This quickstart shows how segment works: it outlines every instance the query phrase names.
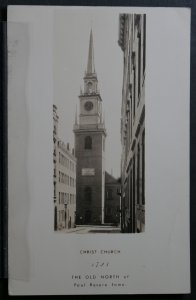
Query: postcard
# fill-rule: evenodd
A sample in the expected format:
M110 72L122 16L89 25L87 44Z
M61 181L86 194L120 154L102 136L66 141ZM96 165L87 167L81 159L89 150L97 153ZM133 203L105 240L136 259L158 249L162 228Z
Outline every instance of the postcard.
M104 7L8 6L8 129L9 221L9 294L14 295L122 294L153 294L190 293L189 202L189 149L190 65L190 8Z

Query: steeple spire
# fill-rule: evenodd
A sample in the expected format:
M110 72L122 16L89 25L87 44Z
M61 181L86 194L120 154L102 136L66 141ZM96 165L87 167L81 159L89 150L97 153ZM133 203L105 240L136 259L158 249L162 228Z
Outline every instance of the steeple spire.
M94 60L94 56L93 43L93 39L92 28L90 33L89 48L88 56L87 69L87 74L90 74L95 73Z

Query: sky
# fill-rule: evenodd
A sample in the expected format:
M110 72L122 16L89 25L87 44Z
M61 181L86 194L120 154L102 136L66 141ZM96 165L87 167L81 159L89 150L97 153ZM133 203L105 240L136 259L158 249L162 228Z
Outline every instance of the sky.
M121 153L120 130L121 107L122 93L123 67L123 55L122 51L118 45L118 36L119 14L108 10L102 11L95 9L86 8L70 9L60 9L56 8L54 16L54 47L53 51L54 55L54 104L57 106L59 118L59 137L66 143L70 143L71 148L74 147L74 139L73 128L75 117L76 106L79 114L79 100L80 86L83 90L83 79L87 64L90 31L92 27L93 35L95 68L98 78L98 86L103 102L103 111L105 114L105 125L107 133L106 144L106 171L110 172L116 177L120 177L120 163Z

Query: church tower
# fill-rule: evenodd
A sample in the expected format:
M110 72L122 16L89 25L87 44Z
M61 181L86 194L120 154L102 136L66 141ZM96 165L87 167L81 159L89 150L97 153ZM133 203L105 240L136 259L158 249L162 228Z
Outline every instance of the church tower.
M84 91L80 90L79 100L80 104L79 121L76 111L76 118L74 127L75 139L75 154L77 159L76 182L76 224L104 224L104 206L105 184L105 143L106 133L102 111L102 99L98 90L98 82L94 64L93 35L91 29L90 36L87 66L84 78Z

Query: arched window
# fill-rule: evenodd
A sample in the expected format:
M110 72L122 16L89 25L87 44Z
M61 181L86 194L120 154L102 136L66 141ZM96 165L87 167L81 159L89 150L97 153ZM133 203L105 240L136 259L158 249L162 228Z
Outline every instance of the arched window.
M92 94L90 93L92 93L92 88L93 86L92 82L88 82L88 93Z
M85 149L92 149L92 138L90 136L86 136L88 137L85 137Z
M91 187L87 187L89 186L85 187L84 192L84 196L85 200L90 202L92 199L92 191Z

